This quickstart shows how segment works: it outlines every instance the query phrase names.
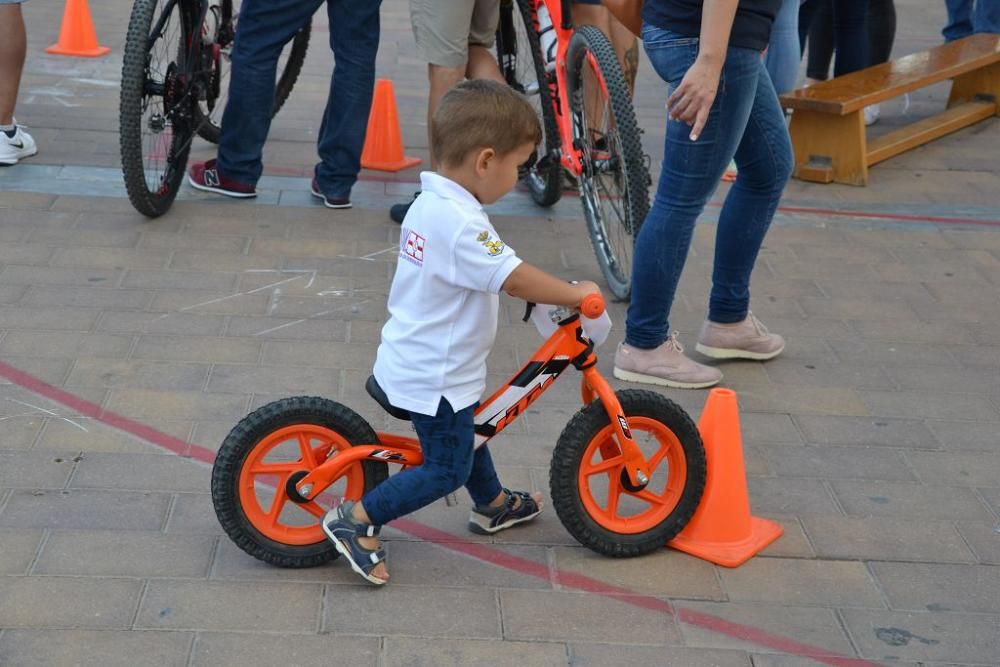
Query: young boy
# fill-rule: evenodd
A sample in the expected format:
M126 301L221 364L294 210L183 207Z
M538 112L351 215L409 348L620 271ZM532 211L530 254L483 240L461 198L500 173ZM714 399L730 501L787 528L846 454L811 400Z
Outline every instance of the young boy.
M469 522L470 531L489 534L532 519L542 510L541 495L502 488L486 445L474 450L474 410L485 388L486 360L497 331L500 290L528 301L578 307L585 296L600 290L594 283L569 284L521 261L500 239L483 209L511 190L518 180L518 168L530 158L542 132L535 112L525 98L502 83L472 79L453 88L443 98L431 121L431 137L439 171L421 173L422 192L405 217L400 238L399 260L388 298L390 317L383 330L373 373L392 405L409 411L424 455L424 463L392 476L355 503L346 502L328 512L322 523L325 532L359 575L375 585L388 582L384 551L377 537L380 526L425 506L464 485L475 503Z

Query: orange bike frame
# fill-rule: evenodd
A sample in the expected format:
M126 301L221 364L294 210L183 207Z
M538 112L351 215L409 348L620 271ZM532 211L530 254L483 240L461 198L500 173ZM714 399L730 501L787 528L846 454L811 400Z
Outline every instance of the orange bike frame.
M579 316L573 316L562 323L522 368L475 410L476 447L480 446L505 429L527 410L571 364L582 371L581 395L585 406L597 398L602 403L614 430L616 444L610 441L601 448L602 456L606 459L622 454L630 482L637 487L644 486L650 474L645 458L633 439L625 417L614 391L596 368L596 358L591 341L584 336ZM296 483L297 492L305 500L313 500L345 472L349 466L363 460L369 460L408 466L420 465L423 461L419 441L414 438L379 431L377 444L357 444L345 450L332 449L329 458Z

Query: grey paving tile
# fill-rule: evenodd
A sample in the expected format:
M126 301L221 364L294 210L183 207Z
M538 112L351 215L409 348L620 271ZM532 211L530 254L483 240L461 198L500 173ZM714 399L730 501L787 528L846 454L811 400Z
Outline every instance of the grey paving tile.
M783 529L782 535L762 551L760 555L771 557L809 558L815 558L816 554L813 550L797 517L789 515L780 515L768 514L765 519L779 523ZM753 507L753 514L759 517L759 512Z
M749 385L738 388L741 409L749 411L795 414L833 414L863 416L870 414L869 410L862 400L859 392L849 388L837 387L816 387L801 385L774 387L776 386Z
M215 541L213 536L164 535L155 533L106 531L55 531L48 539L33 569L33 574L102 576L153 577L202 577L207 574Z
M842 514L831 494L823 484L811 479L780 478L772 477L748 477L748 489L753 511L764 515L785 514L802 516L813 515Z
M981 488L977 490L991 508L1000 516L1000 488Z
M369 585L353 585L358 577L343 566L341 576L336 580L344 584L327 586L324 605L323 633L342 634L398 635L431 638L480 639L499 639L501 635L500 611L496 599L496 592L488 587L479 589L401 586L391 585L377 591ZM435 601L432 606L427 603L431 598Z
M972 394L951 394L938 391L885 391L863 390L859 392L873 414L888 417L979 420L996 422L1000 420L1000 412L988 397Z
M74 425L61 419L49 419L34 445L35 449L43 449L53 451L56 456L73 458L79 455L93 452L148 453L154 450L154 446L126 432L117 430L98 422L73 419L79 423L85 425L90 435L82 437L81 430ZM176 422L168 424L161 420L156 427L163 431L184 439L191 426L186 422ZM76 388L73 393L80 392Z
M1000 394L1000 373L996 369L984 368L963 368L959 369L927 367L898 367L890 370L890 374L901 389L908 390L921 390L970 394L982 394L995 395Z
M446 639L439 638L429 639L398 637L388 637L385 642L384 663L385 667L493 667L556 667L570 664L566 644L551 642L534 642Z
M574 642L569 645L571 667L604 667L615 664L636 665L646 664L664 667L751 667L750 657L743 651L689 648L685 647L671 647L667 650L660 646L583 643Z
M92 453L84 456L78 464L70 486L74 488L85 488L127 490L180 492L197 492L209 489L211 469L201 462L166 453L132 454L125 457L116 454Z
M957 612L971 612L993 614L1000 613L1000 573L996 567L988 565L964 565L921 563L871 563L872 571L885 594L892 609L904 611Z
M234 392L259 393L336 395L340 388L340 375L335 371L325 368L293 368L281 366L253 367L219 364L214 367L207 389L211 392Z
M286 583L282 584L168 580L150 580L135 622L135 627L141 629L157 629L270 632L288 632L297 633L314 631L318 626L321 598L321 587L317 585Z
M995 565L1000 565L1000 523L993 521L961 521L956 524L957 529L969 545L979 562L984 564Z
M0 626L7 628L109 628L126 629L130 624L138 603L142 582L138 580L104 578L40 577L0 577Z
M133 358L172 361L199 362L210 364L237 363L258 363L261 345L254 340L213 337L189 336L141 336L133 354ZM216 329L222 324L219 322L212 327Z
M362 329L362 324L371 324L358 321L307 320L303 321L298 318L258 317L246 316L232 316L226 330L227 337L254 337L263 340L311 340L323 342L334 341L346 341L349 326L353 329ZM362 337L354 342L377 343L378 339L377 334L372 334L373 340Z
M42 664L48 667L186 667L194 633L168 632L146 632L106 630L9 630L0 637L0 663L8 667L35 667Z
M455 552L425 541L393 541L388 547L389 561L394 584L418 586L523 588L532 589L551 589L549 580L525 574ZM507 556L532 562L543 566L547 564L547 550L541 546L494 545L490 548L496 551L498 558Z
M975 367L1000 368L1000 346L994 345L976 345L974 346L954 346L950 348L951 353L964 365Z
M107 388L124 387L175 390L196 390L204 386L210 367L206 365L156 363L114 360L79 360L75 364L65 383L66 387L95 386Z
M729 599L735 602L759 602L773 604L827 607L851 607L884 608L877 588L862 563L851 562L773 558L755 558L735 569L719 569L719 575Z
M42 450L22 451L0 450L0 488L21 488L58 489L63 488L73 469L74 462L63 457L58 453Z
M360 667L369 666L374 667L379 664L380 640L376 637L361 637L339 636L334 639L326 636L294 634L277 635L273 634L262 635L203 632L198 634L191 661L191 667L245 667L249 665L276 665L299 666L331 664L340 664Z
M894 383L887 373L878 366L846 364L827 364L814 361L797 361L793 363L771 363L763 366L770 380L779 386L790 385L800 385L826 387L848 387L858 389L894 389Z
M852 322L852 324L862 338L866 340L901 343L926 343L952 345L958 343L966 344L975 342L975 338L972 333L973 328L954 322L922 322L917 326L901 326L898 322L869 320ZM914 286L915 290L923 287Z
M855 516L876 516L954 520L966 519L989 520L991 514L970 488L902 482L834 481L832 487L839 502L847 514Z
M938 661L952 663L996 664L996 632L1000 625L1000 617L974 614L937 614L863 610L842 611L847 627L863 656L876 660Z
M318 584L325 584L339 579L345 574L341 564L336 561L318 567L304 568L281 568L268 564L249 555L236 546L227 535L221 535L211 569L211 578L221 581L264 582L294 582ZM208 512L212 515L205 518L207 525L205 539L222 530L212 512ZM397 559L393 558L397 542L390 542L388 546L389 557L388 562L395 581ZM210 531L214 526L215 532Z
M0 532L0 543L4 544L0 554L0 575L17 574L26 574L35 557L44 532L37 530L28 530L4 529ZM4 498L0 493L0 502Z
M0 306L0 316L6 329L19 330L77 331L82 332L89 331L96 321L99 311L95 309L62 307L57 308L5 306Z
M802 436L789 415L783 414L744 412L740 417L741 434L745 444L759 444L763 445L778 444L801 444Z
M168 534L185 534L218 535L223 532L215 514L210 493L182 493L174 495L174 501L165 529Z
M8 333L0 344L0 353L6 358L18 356L69 359L93 357L102 358L124 358L128 353L131 343L130 336L103 334L86 334L61 332L21 331Z
M198 391L176 391L137 389L112 389L105 408L126 415L135 420L149 422L164 418L169 419L178 419L225 418L238 419L246 414L246 397L235 394L209 393Z
M500 596L503 613L503 632L505 638L520 640L559 641L591 641L595 635L616 637L618 641L626 643L672 645L680 643L680 637L673 616L663 611L651 610L599 595L571 592L511 591L501 590ZM550 623L551 618L561 618L560 624Z
M873 560L952 562L965 563L974 562L974 556L959 535L951 522L920 519L902 519L895 517L862 517L802 516L802 524L819 558Z
M112 269L39 267L11 265L4 268L0 275L0 283L26 285L57 285L76 286L83 285L112 287L117 284L122 271Z
M152 292L140 290L109 289L105 287L56 287L32 286L21 301L23 305L51 307L78 307L99 308L109 310L140 310L146 307L152 298Z
M833 610L824 608L734 603L683 602L676 605L677 620L686 646L749 651L759 649L762 635L773 634L785 637L794 637L796 642L816 648L818 652L830 652L846 656L854 655L853 649ZM728 624L738 624L739 628Z
M169 496L165 494L109 491L51 491L13 491L0 516L0 526L16 528L85 529L141 530L158 531L163 523L169 502Z
M886 366L946 366L957 367L959 362L950 354L951 346L891 341L867 341L830 339L830 344L841 362L855 364L880 364Z
M778 476L795 477L810 477L826 479L916 480L900 452L878 447L807 446L803 447L773 446L767 449L765 455L770 466Z
M202 271L136 270L128 270L122 282L123 287L164 289L168 288L181 289L204 289L225 290L232 289L236 282L236 275L232 273Z
M912 467L919 477L928 483L968 486L993 486L1000 477L1000 458L994 453L961 451L963 452L908 452L906 455Z
M982 423L966 421L950 421L928 420L927 425L934 434L944 450L962 450L995 451L1000 441L1000 430L995 423Z
M794 420L801 429L807 442L817 444L849 445L902 447L910 449L939 449L939 444L923 421L877 417L856 417L821 415L795 415Z

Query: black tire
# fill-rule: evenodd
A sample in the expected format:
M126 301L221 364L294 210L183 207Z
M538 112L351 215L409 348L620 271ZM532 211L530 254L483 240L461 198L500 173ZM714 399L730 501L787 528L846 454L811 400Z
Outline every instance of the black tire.
M680 444L680 450L672 453L683 458L685 475L679 497L666 516L643 532L617 532L601 524L601 518L593 516L586 507L580 486L579 475L584 456L602 430L607 429L610 423L602 403L596 401L581 409L571 420L561 434L553 453L550 469L550 492L557 515L569 533L583 545L601 554L614 557L635 557L662 548L687 525L699 504L704 488L706 476L705 452L698 430L686 412L676 404L660 394L643 390L622 390L617 395L634 436L647 427L633 422L634 418L648 418L670 430ZM621 475L623 468L613 468L607 475ZM620 494L635 495L622 487ZM659 464L652 475L657 480Z
M220 448L213 466L211 488L214 508L221 526L238 547L253 557L273 565L286 568L303 568L316 566L334 559L338 555L334 546L324 538L312 544L302 545L285 544L266 537L254 527L244 511L238 486L242 469L249 455L267 436L284 427L305 424L317 425L335 431L353 445L377 443L377 436L369 424L359 415L345 406L325 398L300 396L278 400L263 406L245 417L231 430ZM369 491L388 477L387 464L367 460L361 462L364 478L364 492Z
M222 14L222 26L219 31L218 43L221 49L217 67L213 67L212 78L202 99L196 104L195 111L196 124L198 135L209 142L217 144L221 134L221 121L228 95L230 59L229 54L232 47L236 29L234 24L238 22L238 6L232 6L239 0L224 0L221 6ZM276 81L275 94L271 117L277 114L288 98L303 66L310 39L311 19L296 34L291 41L291 45L286 47L287 57ZM283 65L279 59L279 69Z
M535 29L535 13L529 0L502 0L496 39L497 59L502 73L508 85L526 95L541 117L543 136L537 148L538 159L534 165L522 171L521 180L529 190L534 201L541 206L549 207L558 202L562 195L561 178L561 166L557 156L560 148L560 139L553 101L551 84L555 75L548 75L541 52L538 34Z
M169 209L183 179L193 133L193 104L181 81L187 78L190 69L186 64L187 52L183 45L188 44L193 21L184 3L174 3L160 33L154 37L150 35L152 28L159 23L159 11L165 0L134 0L123 56L122 79L120 101L120 150L124 180L129 199L138 212L149 217L158 217Z
M613 295L622 301L630 296L633 249L636 237L649 209L648 193L649 177L628 86L613 48L603 33L591 25L576 28L567 50L567 82L575 145L581 150L584 165L580 180L580 194L591 239L602 272ZM600 128L594 128L584 100L592 87L594 94L605 98ZM593 83L596 77L583 75L596 66L605 83L607 96Z

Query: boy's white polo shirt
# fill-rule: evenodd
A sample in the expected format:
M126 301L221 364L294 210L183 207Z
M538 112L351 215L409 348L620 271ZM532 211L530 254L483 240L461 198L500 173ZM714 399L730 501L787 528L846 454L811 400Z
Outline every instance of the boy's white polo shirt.
M401 229L399 257L388 300L390 317L383 330L373 373L392 405L425 415L436 415L441 397L446 398L456 412L479 401L485 389L486 359L495 339L498 324L499 292L512 271L522 262L500 239L478 200L460 185L431 171L421 173L421 192L409 209Z

